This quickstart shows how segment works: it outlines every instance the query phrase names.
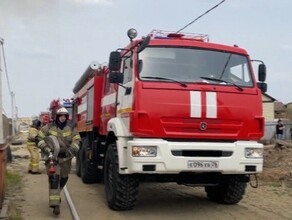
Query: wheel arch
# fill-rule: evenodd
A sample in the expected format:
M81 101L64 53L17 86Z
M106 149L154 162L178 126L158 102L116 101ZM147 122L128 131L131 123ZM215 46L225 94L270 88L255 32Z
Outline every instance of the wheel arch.
M124 174L126 173L127 161L127 156L129 148L128 150L127 147L127 142L129 139L129 137L119 136L113 131L118 131L118 129L116 130L109 131L108 136L107 134L106 141L105 153L106 155L107 148L110 144L115 143L117 148L118 159L119 171L120 174Z
M107 126L107 130L108 132L112 132L118 137L129 137L133 135L128 131L128 130L120 118L119 118L116 117L109 120Z

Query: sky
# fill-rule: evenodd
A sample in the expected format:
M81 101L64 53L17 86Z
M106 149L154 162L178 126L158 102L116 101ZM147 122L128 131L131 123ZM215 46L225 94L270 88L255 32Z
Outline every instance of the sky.
M61 98L71 98L73 94L72 90L75 84L93 60L107 64L110 51L126 46L129 42L126 31L130 28L135 28L138 32L138 37L145 36L154 29L177 31L220 2L221 0L103 0L0 0L0 36L4 41L3 45L4 53L0 53L1 76L2 102L4 113L10 118L13 112L15 117L31 117L38 116L41 111L47 111L51 100ZM267 67L267 73L268 95L286 104L292 101L292 65L289 64L292 60L292 0L226 0L224 3L186 28L183 32L208 34L211 42L233 45L235 44L247 50L252 59L263 60ZM11 98L8 87L8 82L15 97L15 103L16 109L12 110ZM6 69L4 65L4 57L6 61Z

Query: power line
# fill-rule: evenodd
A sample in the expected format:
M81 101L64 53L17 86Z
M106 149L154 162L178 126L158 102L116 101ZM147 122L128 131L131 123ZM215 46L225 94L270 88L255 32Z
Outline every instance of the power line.
M201 15L199 16L195 19L186 25L182 28L177 31L176 33L179 33L180 32L195 22L202 17L207 14L211 11L213 10L224 2L226 1L224 0L221 1L221 2L211 8Z

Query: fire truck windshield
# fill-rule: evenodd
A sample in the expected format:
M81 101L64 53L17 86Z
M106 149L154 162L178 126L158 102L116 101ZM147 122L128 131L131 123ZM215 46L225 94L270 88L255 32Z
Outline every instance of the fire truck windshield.
M213 80L206 81L206 83L222 84L222 80L229 83L223 85L228 86L237 85L241 87L252 87L254 83L252 78L248 60L246 56L219 51L194 48L172 47L148 47L139 54L140 68L139 78L144 81L163 81L159 78L168 78L173 80L171 81L176 81L184 83L191 83L202 82L202 77L220 79L221 81Z

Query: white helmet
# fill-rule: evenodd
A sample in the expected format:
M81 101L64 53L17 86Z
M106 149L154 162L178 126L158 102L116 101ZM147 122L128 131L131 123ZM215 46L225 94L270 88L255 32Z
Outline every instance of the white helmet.
M69 113L66 108L62 107L61 108L57 110L56 114L59 115L69 115Z

